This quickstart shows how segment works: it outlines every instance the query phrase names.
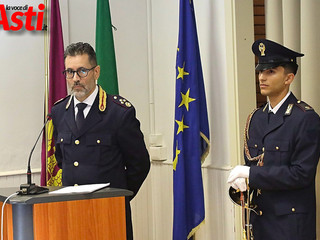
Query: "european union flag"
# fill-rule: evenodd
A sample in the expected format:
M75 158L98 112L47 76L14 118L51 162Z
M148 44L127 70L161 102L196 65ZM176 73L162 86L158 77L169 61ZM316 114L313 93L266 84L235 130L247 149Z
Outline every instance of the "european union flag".
M179 34L176 65L177 74L176 81L175 121L174 136L174 158L173 162L174 202L173 240L185 240L191 238L204 220L205 216L203 186L201 168L201 163L207 155L209 151L209 131L207 110L204 85L198 41L197 34L193 0L180 0Z

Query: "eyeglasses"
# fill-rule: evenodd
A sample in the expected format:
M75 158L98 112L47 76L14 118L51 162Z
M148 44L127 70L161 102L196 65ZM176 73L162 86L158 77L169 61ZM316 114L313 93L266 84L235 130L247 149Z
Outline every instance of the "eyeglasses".
M74 74L77 73L77 75L81 78L83 78L87 76L89 72L89 71L93 70L96 66L93 67L89 69L85 68L82 67L74 71L75 70L69 69L65 70L62 72L67 79L71 79L74 78Z

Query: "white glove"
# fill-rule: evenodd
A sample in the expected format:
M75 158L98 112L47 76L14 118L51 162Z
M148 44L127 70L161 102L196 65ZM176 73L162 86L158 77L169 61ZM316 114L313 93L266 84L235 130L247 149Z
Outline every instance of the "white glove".
M239 165L237 166L231 171L229 175L228 180L227 182L230 183L235 182L233 181L237 179L238 178L249 178L250 167L246 166Z
M237 190L238 189L242 192L243 192L247 190L247 186L245 178L239 178L235 179L232 183L231 181L231 185L230 183L231 187Z

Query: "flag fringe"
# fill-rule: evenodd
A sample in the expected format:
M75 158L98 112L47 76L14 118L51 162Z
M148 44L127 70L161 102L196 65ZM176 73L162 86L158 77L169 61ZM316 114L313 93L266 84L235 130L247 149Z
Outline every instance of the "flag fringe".
M210 142L206 135L204 133L200 132L200 135L207 144L207 147L203 153L201 157L201 164L203 164L205 160L209 153L210 147Z
M201 223L191 230L187 237L187 239L190 239L193 235L194 237L194 235L196 232L200 227L200 226L204 224L205 220L204 219Z

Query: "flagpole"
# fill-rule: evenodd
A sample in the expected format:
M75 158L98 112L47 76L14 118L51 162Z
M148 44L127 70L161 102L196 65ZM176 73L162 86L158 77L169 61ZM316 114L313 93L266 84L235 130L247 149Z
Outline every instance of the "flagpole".
M51 29L48 29L49 25L48 11L49 1L51 0L44 0L44 3L46 7L44 14L44 22L46 26L46 28L44 28L45 33L44 34L44 48L45 68L45 102L44 100L45 108L45 119L48 114L48 109L49 89L49 76L48 78L49 70L49 43L49 30ZM48 181L47 177L48 161L47 162L48 156L48 125L46 125L45 130L45 162L46 166L45 167L45 185L47 185L47 181Z
M149 111L150 123L150 135L154 135L156 131L155 130L155 114L154 93L154 82L153 61L153 55L152 34L152 0L148 0L147 3L147 16L148 22L147 20L148 35L147 39L148 47L148 63L149 68L148 71L148 76L149 82L148 80L149 86L149 107L150 113Z

